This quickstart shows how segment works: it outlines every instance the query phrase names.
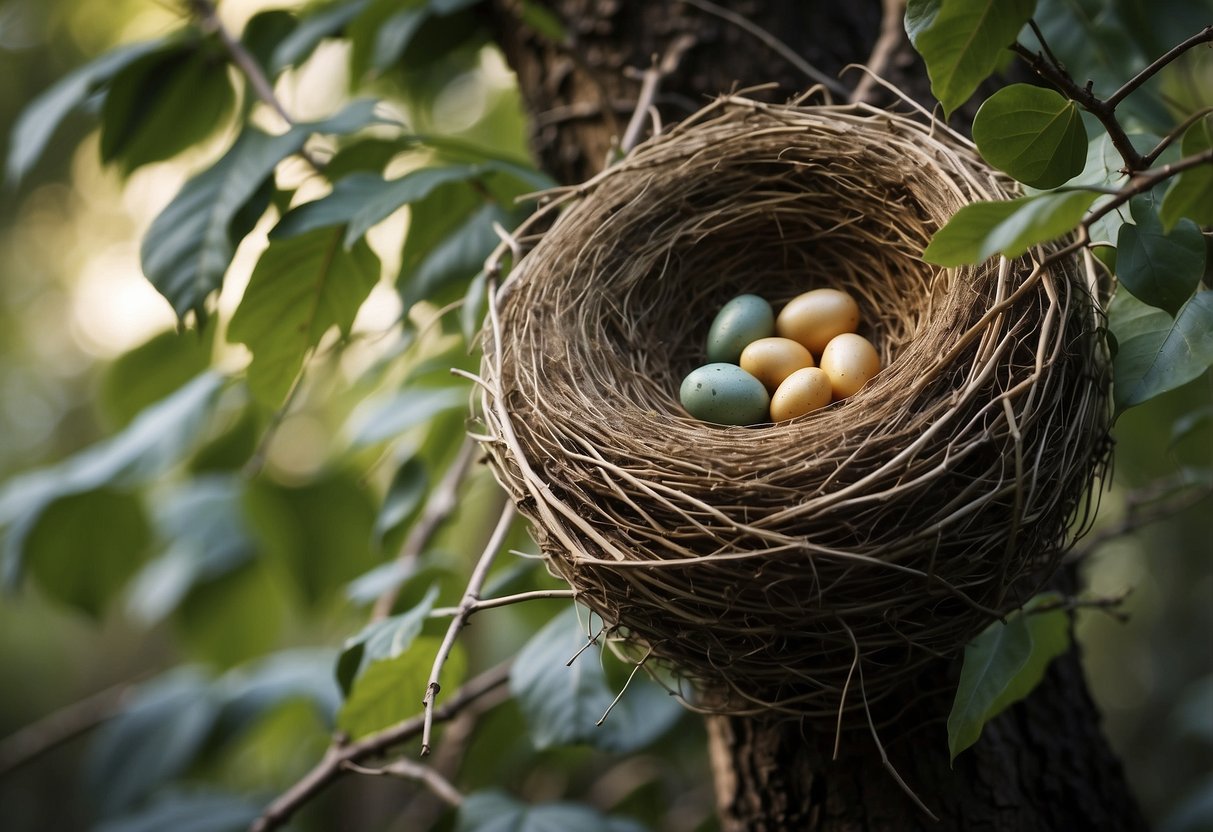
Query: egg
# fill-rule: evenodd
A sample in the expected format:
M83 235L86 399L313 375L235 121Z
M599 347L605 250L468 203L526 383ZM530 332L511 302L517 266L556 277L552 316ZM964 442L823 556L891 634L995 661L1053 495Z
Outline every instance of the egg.
M736 364L744 347L751 342L772 335L774 328L774 313L769 303L758 295L746 294L732 299L722 307L711 324L706 344L706 354L709 362L724 362Z
M774 391L790 375L797 370L816 366L812 354L800 343L786 338L776 337L767 337L752 342L745 347L740 356L740 367L759 379L769 391Z
M779 386L771 398L769 412L771 420L776 422L794 418L821 408L830 403L832 396L832 385L829 377L821 368L808 367L797 370L789 375Z
M796 341L804 346L812 353L819 356L831 339L840 334L856 332L860 319L859 308L855 300L847 293L836 289L817 289L799 295L787 303L776 320L775 329L777 335Z
M680 399L684 408L697 419L724 425L750 425L767 421L770 398L766 389L760 381L735 364L717 362L702 366L689 373L681 384Z
M844 333L833 338L826 346L821 355L819 366L829 377L835 399L844 399L854 394L881 369L879 356L874 346L865 338L855 333Z

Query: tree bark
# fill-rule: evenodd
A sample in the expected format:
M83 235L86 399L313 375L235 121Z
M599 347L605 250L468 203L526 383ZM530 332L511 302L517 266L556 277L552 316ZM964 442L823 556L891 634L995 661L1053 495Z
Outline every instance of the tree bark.
M843 735L839 759L831 760L835 737L830 727L776 718L708 717L708 726L722 828L727 832L824 832L902 830L1024 832L1137 832L1147 827L1125 783L1122 769L1103 737L1076 650L1054 663L1038 690L989 724L979 742L949 765L945 723L957 679L956 663L941 662L922 679L918 689L931 691L897 715L876 715L889 763L939 822L933 821L896 782L868 730ZM563 41L538 33L522 22L520 0L495 0L492 12L497 38L515 72L533 125L532 145L542 165L561 182L580 182L602 169L637 104L639 73L677 47L678 63L662 80L654 102L667 120L679 120L721 92L775 82L754 96L785 101L814 83L755 32L706 9L703 0L550 0L546 5L566 29ZM720 4L807 59L818 70L832 77L849 62L866 62L881 26L881 1L719 0ZM912 96L929 101L929 82L907 42L901 42L884 74Z

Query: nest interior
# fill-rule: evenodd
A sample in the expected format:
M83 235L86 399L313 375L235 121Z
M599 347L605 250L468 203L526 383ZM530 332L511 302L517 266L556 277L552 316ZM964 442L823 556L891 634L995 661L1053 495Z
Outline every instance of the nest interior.
M692 685L694 707L730 714L774 710L811 718L850 713L887 695L934 658L953 656L981 627L1025 601L1051 573L1089 506L1090 484L1107 457L1107 367L1091 273L1074 257L1039 265L1046 254L958 269L934 268L919 257L934 232L967 202L1007 197L1009 189L958 139L913 118L862 107L774 107L731 97L633 152L626 160L559 198L559 217L519 262L495 299L486 338L480 415L494 471L532 523L550 568L640 654L659 659ZM779 306L802 291L842 287L860 302L863 334L877 345L884 369L855 396L792 421L754 427L722 427L690 419L677 400L681 378L704 361L704 337L716 311L735 295L752 292Z

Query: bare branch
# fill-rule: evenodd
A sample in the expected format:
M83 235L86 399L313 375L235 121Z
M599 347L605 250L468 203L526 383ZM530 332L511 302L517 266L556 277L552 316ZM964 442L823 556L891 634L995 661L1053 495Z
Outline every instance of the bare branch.
M0 741L0 776L5 775L117 715L128 701L137 686L133 683L125 682L101 691L57 710L26 726Z
M1207 107L1193 113L1161 139L1156 146L1143 156L1146 165L1152 165L1163 152L1193 124L1213 112L1213 107Z
M334 781L347 773L346 763L357 763L382 754L389 749L421 734L425 723L425 717L418 715L353 743L334 742L319 763L289 789L268 805L262 814L250 827L250 832L268 832L283 825L305 804ZM507 662L482 673L466 683L440 707L433 710L432 722L448 721L473 703L497 689L508 681L511 665Z
M1143 69L1105 100L1104 104L1110 109L1114 109L1123 100L1163 68L1174 61L1184 53L1197 46L1206 43L1213 43L1213 24L1206 27L1200 32L1177 45Z
M577 594L575 590L567 590L554 589L550 590L534 590L490 599L478 600L468 606L434 608L430 613L431 618L449 617L462 614L468 617L477 612L488 609L492 609L538 599L573 599Z
M1213 148L1206 151L1188 156L1173 163L1139 174L1132 179L1129 185L1119 190L1116 196L1087 215L1082 224L1084 229L1089 229L1094 222L1130 201L1132 197L1150 190L1159 183L1186 170L1205 164L1213 164Z
M1065 562L1072 563L1083 561L1108 542L1132 533L1143 527L1168 518L1213 496L1213 486L1193 484L1180 479L1166 478L1128 493L1125 499L1125 512L1120 521L1108 527L1095 530L1066 555Z
M620 149L626 155L640 142L640 136L661 80L676 71L683 55L695 42L694 38L685 34L671 42L660 62L654 57L652 64L641 76L641 87L634 110L620 143Z
M898 47L905 39L904 16L906 0L883 0L882 4L883 12L880 32L867 61L867 72L862 74L849 99L853 103L870 102L871 93L877 85L876 78L883 75Z
M457 808L462 802L463 796L453 784L434 769L428 766L409 760L401 759L380 768L366 767L351 761L344 762L341 768L354 773L373 776L392 776L420 783L426 787L447 804Z
M441 526L457 506L458 491L469 469L474 457L476 445L470 438L465 438L461 448L440 482L430 493L420 515L413 524L395 560L400 564L409 564L417 559ZM372 620L380 620L389 616L400 592L400 584L394 584L376 600L372 613Z
M470 578L457 614L451 622L441 645L434 659L423 700L424 718L421 755L426 756L430 751L434 704L441 687L439 679L443 667L453 649L456 638L467 622L471 614L471 607L477 602L489 570L503 544L515 515L515 508L512 501L507 500L496 526Z

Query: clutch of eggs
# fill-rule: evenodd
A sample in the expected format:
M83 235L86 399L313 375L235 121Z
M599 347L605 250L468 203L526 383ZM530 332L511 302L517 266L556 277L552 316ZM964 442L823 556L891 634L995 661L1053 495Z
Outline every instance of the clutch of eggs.
M722 425L748 425L791 419L853 395L881 369L879 355L871 342L856 332L860 322L859 306L848 293L835 289L816 289L792 298L776 316L768 302L754 294L739 295L723 306L711 324L705 349L709 363L689 373L680 387L680 403L694 418Z

